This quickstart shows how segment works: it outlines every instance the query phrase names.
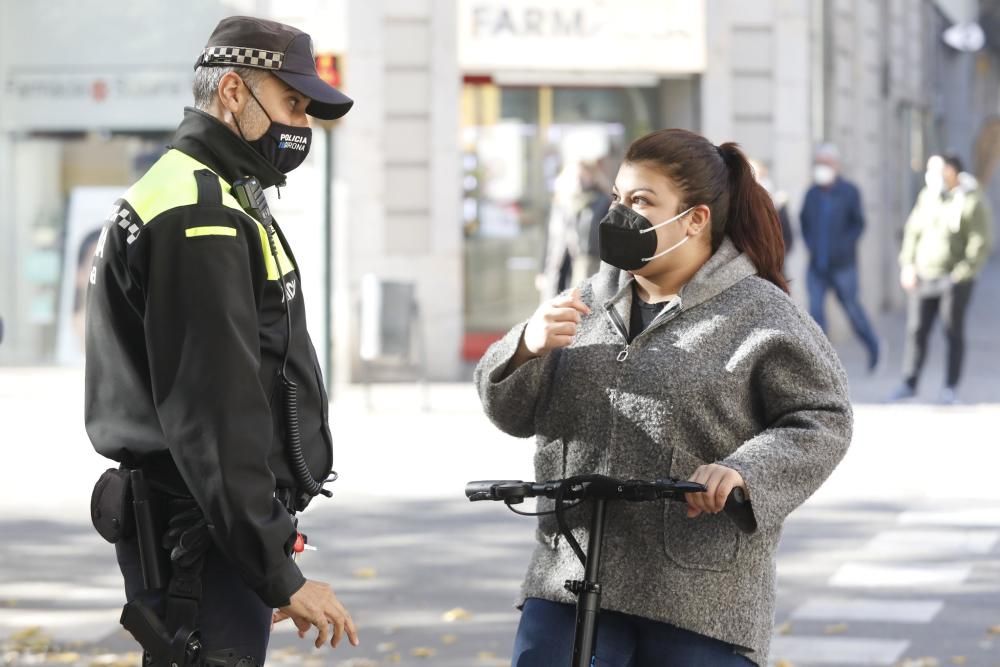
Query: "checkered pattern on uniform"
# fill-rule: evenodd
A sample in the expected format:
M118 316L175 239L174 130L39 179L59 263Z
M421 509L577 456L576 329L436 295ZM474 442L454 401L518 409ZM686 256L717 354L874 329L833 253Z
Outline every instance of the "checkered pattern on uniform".
M130 246L137 238L141 229L139 225L134 221L129 219L132 211L117 203L112 207L112 211L108 217L108 222L116 224L122 229L127 231L128 235L126 241Z
M201 63L203 65L213 65L223 63L266 69L277 70L281 68L283 62L284 54L280 52L249 48L220 46L206 48L203 53Z

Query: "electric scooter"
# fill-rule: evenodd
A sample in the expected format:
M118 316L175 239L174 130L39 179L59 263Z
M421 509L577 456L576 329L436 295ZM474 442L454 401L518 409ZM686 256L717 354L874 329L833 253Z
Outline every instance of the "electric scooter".
M669 479L649 481L639 480L620 480L601 475L585 475L538 483L515 480L486 480L468 482L465 492L470 501L502 501L515 513L532 517L554 512L560 532L584 566L584 580L566 580L565 588L577 597L574 645L571 667L594 667L594 650L601 595L599 575L605 525L606 504L610 501L622 500L632 502L653 501L663 499L684 502L686 493L706 492L706 487L699 483ZM741 488L735 488L727 499L724 511L739 529L746 533L754 532L757 526L750 502ZM589 500L593 503L587 553L584 552L568 527L564 512ZM534 497L543 497L555 500L555 508L551 512L529 513L516 510L512 506Z

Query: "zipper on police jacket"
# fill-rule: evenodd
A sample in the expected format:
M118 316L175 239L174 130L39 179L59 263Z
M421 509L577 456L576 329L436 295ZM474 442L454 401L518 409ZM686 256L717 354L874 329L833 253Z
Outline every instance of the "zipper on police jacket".
M645 329L629 342L628 337L628 329L617 310L613 306L607 307L605 309L617 330L624 340L624 345L616 357L617 362L625 362L629 356L631 345L640 338L669 319L668 316L679 311L681 301L679 296L668 304L664 311L657 315L647 328Z

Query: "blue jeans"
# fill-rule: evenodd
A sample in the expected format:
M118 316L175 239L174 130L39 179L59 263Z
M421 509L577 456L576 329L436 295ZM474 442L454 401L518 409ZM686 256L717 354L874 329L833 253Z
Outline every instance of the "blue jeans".
M597 667L753 667L755 663L735 652L733 645L663 623L615 612L602 611L599 618L595 651ZM571 667L575 624L575 606L530 597L525 602L513 649L512 667Z
M827 329L825 314L825 298L828 291L832 289L845 311L856 334L864 343L869 355L869 361L872 366L877 360L879 352L877 338L858 298L859 284L857 266L833 268L821 271L810 265L807 277L807 284L809 295L810 314L826 333Z

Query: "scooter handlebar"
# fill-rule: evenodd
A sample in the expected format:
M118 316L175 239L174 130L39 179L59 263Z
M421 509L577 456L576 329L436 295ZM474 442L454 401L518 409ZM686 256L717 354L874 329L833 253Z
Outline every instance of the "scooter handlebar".
M599 497L632 501L650 501L664 498L676 501L683 501L686 494L706 491L705 487L699 483L671 479L651 481L629 480L623 481L601 476L588 476L577 482L571 482L563 492L563 498L567 500ZM564 480L556 480L539 483L519 480L480 480L468 482L465 492L470 501L492 500L515 504L521 502L524 498L539 497L555 498ZM758 528L751 504L742 488L734 488L727 499L724 511L741 531L750 534Z

